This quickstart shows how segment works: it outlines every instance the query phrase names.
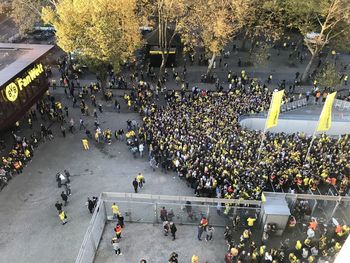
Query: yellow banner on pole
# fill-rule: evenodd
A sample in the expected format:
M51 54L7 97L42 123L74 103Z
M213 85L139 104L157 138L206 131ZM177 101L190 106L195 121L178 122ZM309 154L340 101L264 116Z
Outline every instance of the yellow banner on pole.
M327 97L321 113L317 129L316 131L324 131L329 130L331 126L332 116L332 108L335 97L337 92L334 92L330 94L329 93Z
M269 114L266 123L266 129L268 129L277 125L280 112L280 108L282 101L284 93L284 90L282 90L273 93L272 100L270 107Z

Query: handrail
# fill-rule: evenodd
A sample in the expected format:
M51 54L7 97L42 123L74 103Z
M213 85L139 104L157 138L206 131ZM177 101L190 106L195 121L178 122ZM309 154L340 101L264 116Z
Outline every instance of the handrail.
M239 205L243 204L248 205L254 205L261 206L261 201L255 200L228 199L222 198L208 198L202 197L180 196L161 195L145 194L125 193L103 192L100 197L105 201L109 201L109 198L129 198L134 201L139 200L145 200L160 201L158 200L167 201L173 201L184 202L188 201L202 203L208 203L217 204L218 202L226 204L234 204Z
M324 195L298 194L287 193L269 192L264 192L264 194L267 198L269 196L271 197L276 196L280 197L283 196L287 198L292 198L310 200L320 200L335 201L342 202L342 201L346 202L350 202L350 197L346 196L334 196Z
M103 199L102 201L102 194L100 194L98 202L96 206L93 214L89 224L86 232L84 236L83 241L79 250L75 263L81 263L82 261L83 253L87 243L90 238L95 221L96 221L97 213L100 211L101 205L104 201Z

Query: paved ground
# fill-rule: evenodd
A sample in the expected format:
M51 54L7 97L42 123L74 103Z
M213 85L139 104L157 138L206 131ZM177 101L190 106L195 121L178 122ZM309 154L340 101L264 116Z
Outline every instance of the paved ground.
M143 224L127 224L123 232L122 239L120 243L123 255L116 256L110 242L114 232L113 228L115 225L111 223L107 224L94 263L109 263L114 262L123 263L138 262L143 258L152 263L162 263L166 262L170 254L175 251L179 254L179 262L189 262L193 254L199 255L200 262L215 263L219 263L224 262L224 256L227 247L223 236L224 228L215 228L215 232L212 241L206 242L203 235L202 241L197 241L197 227L193 226L177 226L176 240L174 242L170 236L164 236L161 225Z
M39 146L31 163L24 169L24 173L15 177L0 193L0 253L1 257L0 262L36 263L73 262L77 254L90 218L85 202L88 196L97 195L103 191L132 192L131 181L138 172L144 172L147 182L146 186L142 191L146 193L180 195L192 195L192 190L186 187L184 183L170 175L163 175L159 171L152 173L146 160L134 160L124 143L114 141L111 145L96 145L91 143L90 151L82 151L81 139L83 135L78 131L73 135L69 135L64 139L60 133L57 124L53 124L55 139ZM60 224L54 204L59 198L60 191L57 187L54 174L67 168L72 173L72 195L66 210L71 222L64 226ZM271 70L276 76L273 80L275 86L279 79L293 79L295 72L301 71L305 64L292 69L284 62L287 52L273 60L264 67L253 73L265 80ZM194 252L207 253L206 244L202 244L197 247L189 247L192 243L194 230L179 230L179 240L174 242L175 247L164 242L164 251L158 252L167 257L178 244L189 249L180 256L187 257ZM125 120L134 118L138 119L137 114L128 112L124 107L121 114L109 110L99 117L103 129L108 127L114 130L125 126ZM190 87L199 82L199 76L205 72L206 67L189 68ZM209 262L220 262L224 248L220 246L222 239L217 235L218 246L214 253L208 253L214 258L208 258ZM152 244L150 240L157 242L157 238L139 239L127 236L126 241L130 239L130 245L134 242L140 242L145 246L139 249L148 250ZM236 66L238 57L244 58L248 54L232 55L228 66L234 71L238 72L242 69ZM78 109L69 109L77 124L80 115ZM226 77L226 72L221 68L215 70L223 81ZM111 260L109 251L105 250L101 255L102 259ZM91 128L92 117L85 118ZM130 249L131 254L136 253L133 248L124 248L126 252ZM84 80L88 83L95 79L88 77ZM29 131L25 128L20 132L27 135ZM156 252L149 251L149 255L152 259ZM55 96L63 97L61 89ZM152 235L158 236L160 232L154 231ZM5 137L8 143L12 144L9 138ZM174 82L167 87L175 87ZM69 104L66 99L63 104ZM107 249L107 243L103 243ZM124 255L125 260L129 259Z
M85 205L87 196L98 195L101 191L129 192L133 190L131 183L135 175L139 172L143 172L147 181L146 187L142 191L146 193L181 195L191 195L192 191L176 178L151 171L146 160L134 159L123 142L115 142L111 145L101 145L97 147L92 143L89 151L83 152L81 142L82 134L78 132L64 139L60 133L56 123L53 127L55 139L39 146L31 163L24 169L24 173L15 177L0 193L0 227L0 246L1 262L72 262L76 256L91 216ZM67 169L72 173L72 195L66 210L71 220L68 225L62 226L59 221L54 204L56 200L60 200L60 192L55 181L55 173ZM135 113L124 113L106 112L100 117L103 128L109 127L113 129L125 128L127 119L138 118ZM73 113L77 122L78 118L78 108ZM87 120L92 122L92 116ZM17 252L21 247L21 253Z

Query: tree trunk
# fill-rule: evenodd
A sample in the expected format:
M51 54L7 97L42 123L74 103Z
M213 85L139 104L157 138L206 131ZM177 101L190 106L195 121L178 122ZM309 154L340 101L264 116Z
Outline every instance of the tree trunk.
M97 75L101 84L101 88L103 92L104 93L107 87L108 81L108 79L107 68L103 67L101 67L101 71L100 69L97 73Z
M104 92L107 87L107 77L103 78L101 78L101 88L103 92Z
M245 51L246 47L247 39L247 33L245 33L243 37L243 39L241 43L240 51Z
M158 76L158 80L162 80L163 77L165 72L165 69L168 57L168 54L164 54L164 51L162 54L162 61L160 67Z
M302 77L301 81L304 83L307 79L313 63L316 58L318 55L318 53L314 53L311 57L311 58L304 71L302 75Z
M209 62L206 75L207 75L207 78L212 76L212 70L216 55L215 55L213 52L212 57Z

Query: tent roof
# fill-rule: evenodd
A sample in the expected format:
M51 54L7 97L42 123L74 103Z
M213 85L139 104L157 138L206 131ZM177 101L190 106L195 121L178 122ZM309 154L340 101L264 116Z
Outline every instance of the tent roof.
M158 28L150 32L146 37L146 41L148 45L153 46L158 46L159 44L159 30ZM181 45L181 41L179 36L180 35L176 34L172 42L172 46L177 46ZM168 28L166 29L167 41L170 41L170 39L174 31L173 29Z

